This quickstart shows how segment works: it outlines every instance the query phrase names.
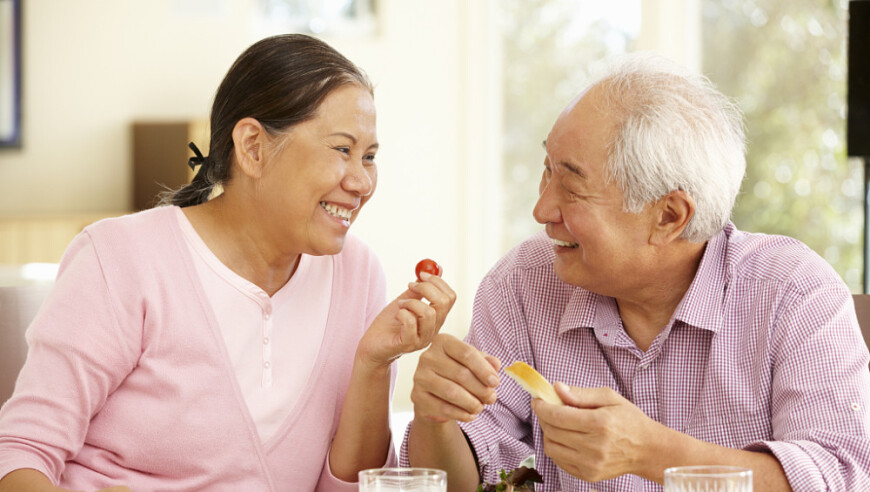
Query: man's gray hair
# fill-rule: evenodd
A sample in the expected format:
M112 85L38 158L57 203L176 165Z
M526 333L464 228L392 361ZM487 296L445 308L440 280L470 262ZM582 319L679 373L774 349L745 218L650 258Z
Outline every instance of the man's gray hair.
M639 213L647 205L675 190L682 190L695 200L696 210L681 237L691 242L704 242L722 230L729 219L745 173L745 142L742 113L734 102L717 90L705 76L691 73L664 58L648 54L634 54L625 57L613 66L593 84L603 106L599 109L613 117L616 124L615 134L609 149L606 176L615 181L623 192L623 207L626 212Z

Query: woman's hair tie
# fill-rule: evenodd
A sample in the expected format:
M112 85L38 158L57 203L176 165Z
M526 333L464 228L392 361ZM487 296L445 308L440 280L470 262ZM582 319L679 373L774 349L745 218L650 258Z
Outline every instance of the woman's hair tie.
M189 143L189 148L194 152L195 156L189 158L188 165L193 171L197 165L201 165L205 163L208 158L206 155L205 158L196 145L192 142Z

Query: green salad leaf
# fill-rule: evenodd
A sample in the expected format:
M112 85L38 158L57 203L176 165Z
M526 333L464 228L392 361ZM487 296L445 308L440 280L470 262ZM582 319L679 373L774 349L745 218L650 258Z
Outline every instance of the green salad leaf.
M500 472L500 482L493 484L482 483L478 486L477 492L534 492L534 483L543 483L542 476L533 468L523 466L513 470L509 473L502 469Z

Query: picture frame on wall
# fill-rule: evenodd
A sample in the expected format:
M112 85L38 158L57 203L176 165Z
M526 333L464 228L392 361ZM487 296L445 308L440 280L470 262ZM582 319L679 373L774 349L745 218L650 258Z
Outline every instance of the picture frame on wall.
M21 0L0 0L0 147L21 147L21 132L21 52Z

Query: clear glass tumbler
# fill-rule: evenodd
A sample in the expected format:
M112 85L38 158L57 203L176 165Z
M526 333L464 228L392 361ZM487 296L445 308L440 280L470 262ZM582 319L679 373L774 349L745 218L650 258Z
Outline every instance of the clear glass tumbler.
M419 468L380 468L366 470L359 472L359 492L447 492L447 476L445 471L435 469Z
M664 473L664 492L752 492L752 470L745 468L729 466L687 466L666 469Z

